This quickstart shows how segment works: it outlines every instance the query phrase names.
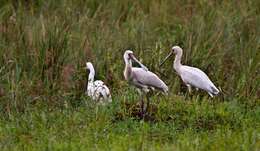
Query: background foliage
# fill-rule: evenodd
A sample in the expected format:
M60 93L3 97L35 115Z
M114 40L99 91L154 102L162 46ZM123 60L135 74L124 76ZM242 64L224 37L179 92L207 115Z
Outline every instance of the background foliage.
M0 147L7 150L65 150L161 150L259 150L260 94L260 15L259 0L230 1L154 0L115 0L111 1L105 0L20 0L1 0L0 5L0 131ZM126 49L133 50L137 58L165 81L170 88L170 97L153 96L153 102L157 109L155 113L155 122L146 122L137 120L131 116L126 104L134 104L139 100L138 95L124 80L122 72L124 68L122 56ZM209 99L205 92L196 92L190 97L185 96L186 88L172 68L172 62L173 58L160 68L159 64L168 53L173 45L180 45L184 50L183 63L201 68L224 93L215 99ZM114 102L107 107L97 107L83 95L87 73L83 68L87 60L93 62L97 73L96 78L105 81L109 86L112 92Z

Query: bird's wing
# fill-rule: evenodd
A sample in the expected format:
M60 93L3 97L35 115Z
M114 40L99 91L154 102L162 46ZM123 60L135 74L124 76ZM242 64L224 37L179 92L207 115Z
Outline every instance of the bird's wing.
M103 97L105 99L111 99L111 95L109 89L104 83L103 81L99 80L98 80L94 82L95 88L95 95L98 97Z
M215 87L214 85L205 73L201 70L197 68L187 66L183 66L181 70L180 77L181 75L182 80L186 83L201 89L203 89L207 91L211 91L212 87L216 88Z
M108 102L112 102L112 99L111 94L109 88L105 85L103 85L103 96L106 95L106 99Z
M149 71L146 71L141 68L132 68L133 75L133 79L135 79L142 84L147 86L149 87L153 87L165 92L168 91L168 87L167 86L158 76L153 73Z

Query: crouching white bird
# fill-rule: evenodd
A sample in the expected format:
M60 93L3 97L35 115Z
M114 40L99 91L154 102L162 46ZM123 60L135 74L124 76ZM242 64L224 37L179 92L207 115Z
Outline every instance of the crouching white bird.
M103 81L99 80L94 81L95 71L93 66L91 62L87 62L86 65L86 69L89 70L88 82L86 88L87 89L85 93L94 100L98 102L99 103L103 104L107 102L112 102L111 94L110 93L109 88L105 85Z
M181 48L178 46L174 46L169 54L163 61L160 65L160 66L173 54L177 55L176 56L173 64L173 68L175 69L177 73L181 78L187 87L188 87L189 93L191 93L191 86L195 87L197 90L198 88L204 90L212 97L215 95L216 95L220 92L219 91L216 87L211 81L205 73L201 70L197 68L184 65L181 64L181 59L183 52L182 48Z
M157 89L167 94L168 90L168 88L166 84L156 75L148 70L147 67L146 67L135 58L133 52L129 50L126 50L123 57L124 57L125 65L124 73L125 81L126 79L129 83L137 88L138 88L139 92L142 94L141 105L142 114L144 114L144 110L143 93L145 94L147 98L147 101L146 112L149 107L149 98L146 94L151 90ZM140 67L132 67L132 61L134 61L140 65Z

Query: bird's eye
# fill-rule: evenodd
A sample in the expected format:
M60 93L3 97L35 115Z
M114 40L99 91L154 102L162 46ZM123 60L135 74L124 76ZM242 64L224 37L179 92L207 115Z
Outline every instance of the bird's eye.
M133 58L133 54L131 53L128 55L130 60L131 59Z

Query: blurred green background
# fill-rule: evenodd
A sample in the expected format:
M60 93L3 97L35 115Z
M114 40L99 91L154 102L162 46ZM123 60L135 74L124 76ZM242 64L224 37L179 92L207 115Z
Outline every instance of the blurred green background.
M181 0L84 0L1 0L0 6L0 140L2 150L143 150L260 150L260 145L260 106L260 0L229 1ZM169 97L156 96L152 98L154 104L157 108L155 123L140 121L130 116L129 110L125 107L125 103L134 104L139 101L138 93L125 82L123 76L124 63L123 54L126 49L132 49L137 58L166 82L170 89ZM174 45L179 45L185 50L181 63L198 67L208 74L210 78L223 92L221 96L210 99L205 92L196 92L190 97L186 96L186 88L172 68L173 58L160 68L160 63ZM84 94L85 83L87 78L86 72L83 68L86 61L91 61L96 69L96 78L104 81L112 91L113 103L107 107L97 107ZM123 120L117 121L118 113Z

